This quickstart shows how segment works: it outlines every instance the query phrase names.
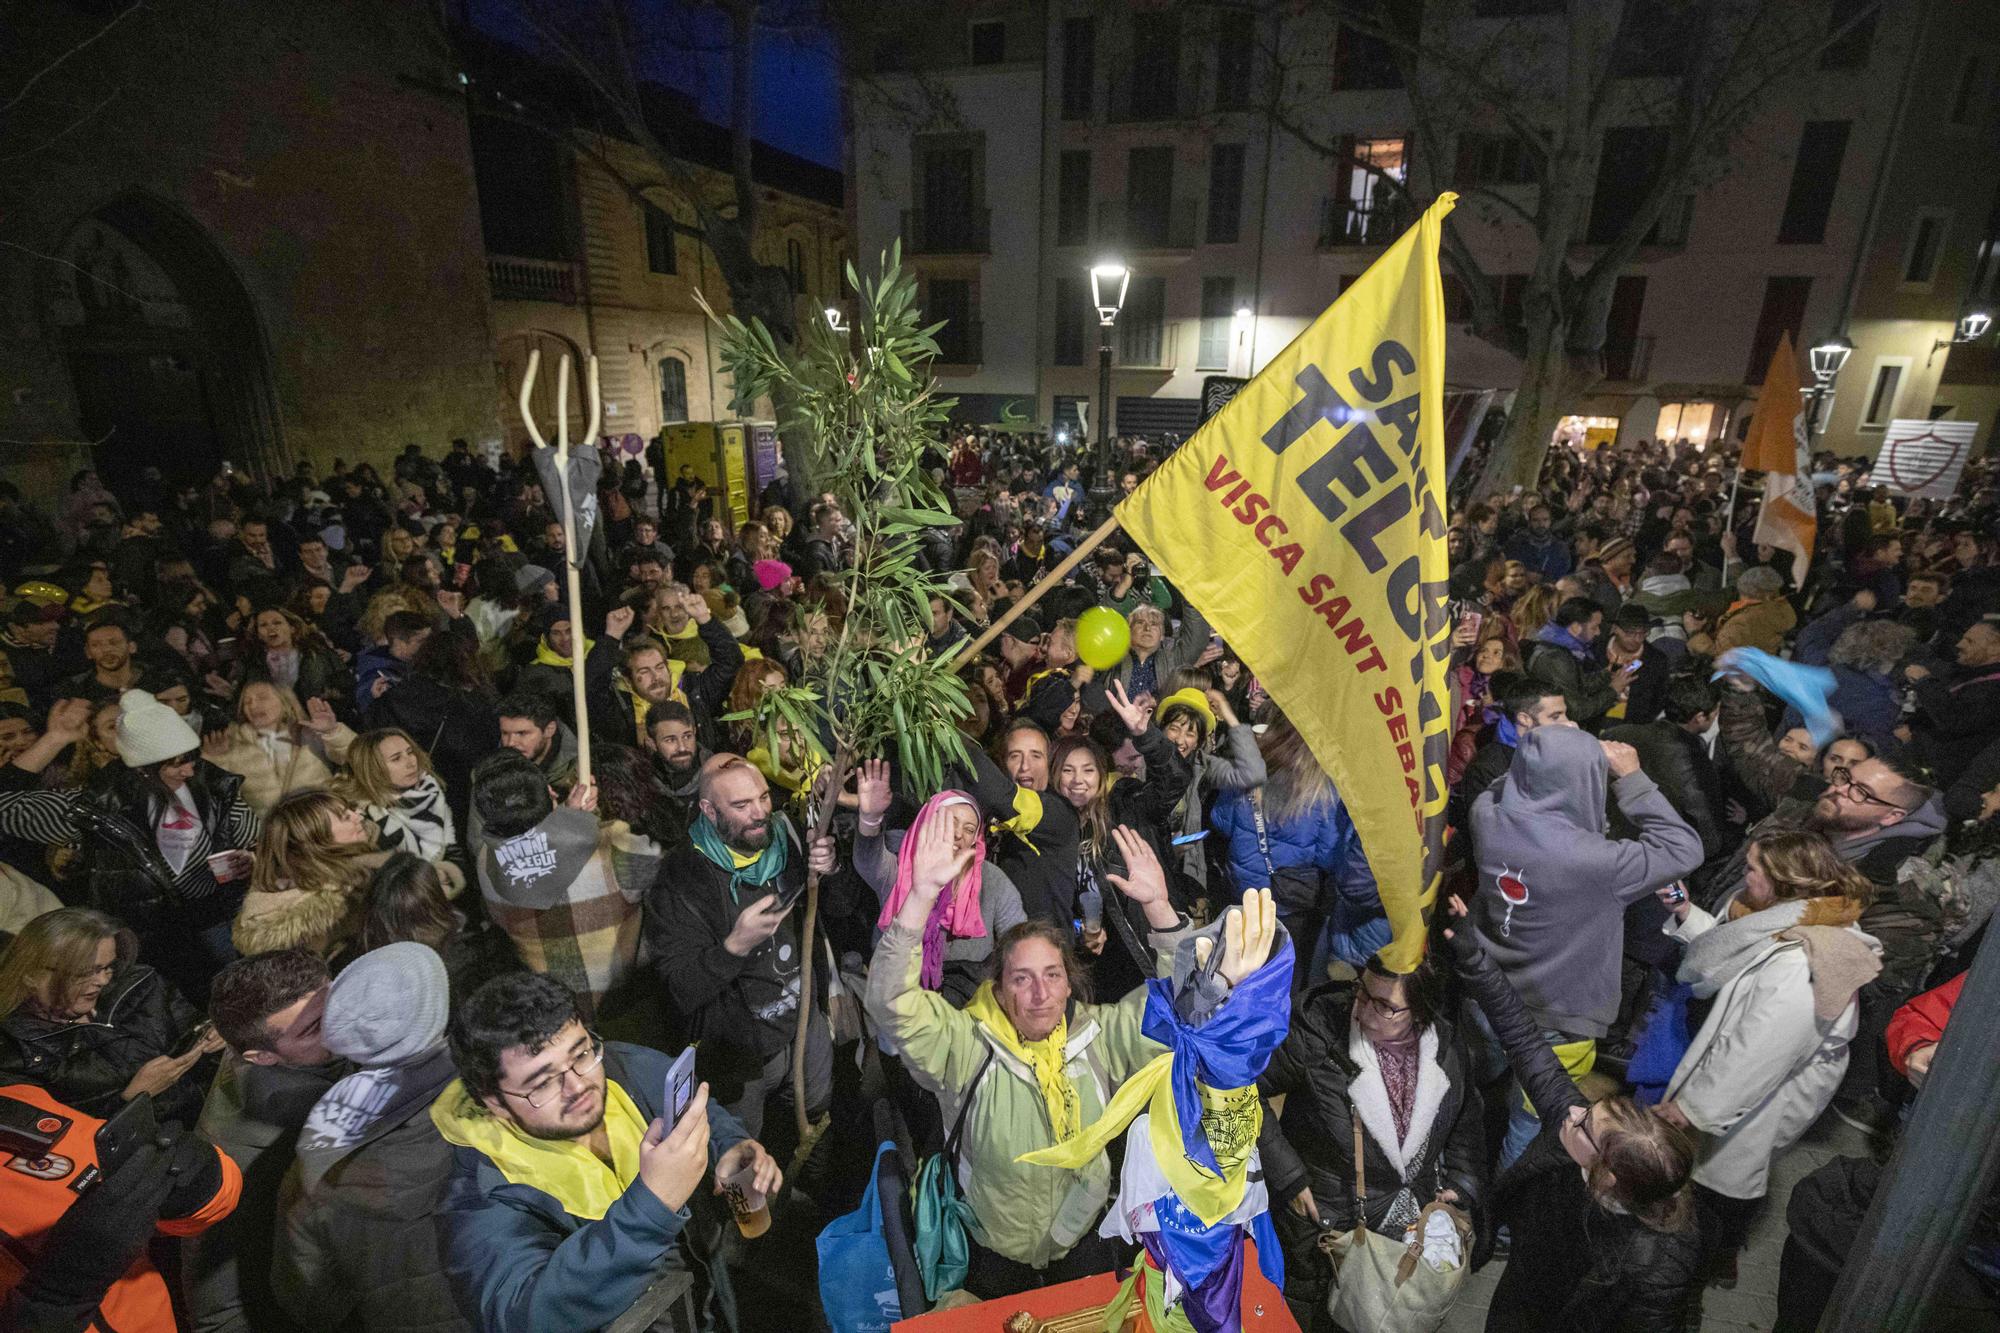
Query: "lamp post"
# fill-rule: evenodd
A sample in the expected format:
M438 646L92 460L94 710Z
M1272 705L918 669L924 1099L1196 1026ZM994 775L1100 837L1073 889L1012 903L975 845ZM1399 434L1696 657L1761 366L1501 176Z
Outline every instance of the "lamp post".
M1974 311L1966 314L1958 321L1953 338L1936 340L1927 361L1927 366L1934 360L1938 351L1951 346L1976 341L1984 335L1993 323L1992 317L1984 311Z
M1809 350L1809 359L1814 381L1807 409L1807 442L1809 450L1813 439L1820 433L1820 409L1822 400L1854 350L1853 344L1840 332L1823 339Z
M1092 296L1100 321L1098 412L1095 481L1096 487L1107 492L1111 489L1110 442L1109 424L1111 412L1110 377L1112 355L1111 332L1129 289L1130 270L1122 263L1107 261L1093 266L1090 270Z

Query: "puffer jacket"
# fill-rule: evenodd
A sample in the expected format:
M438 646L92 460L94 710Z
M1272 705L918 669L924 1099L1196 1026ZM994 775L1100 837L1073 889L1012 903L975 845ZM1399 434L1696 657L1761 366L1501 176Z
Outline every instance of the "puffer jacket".
M371 852L354 858L362 876L354 889L335 884L300 885L273 891L252 891L245 896L231 929L233 946L244 956L281 949L306 948L327 956L357 934L367 908L366 881L393 853Z
M205 756L218 767L241 778L241 797L260 817L267 815L286 796L299 791L327 787L332 782L332 766L343 765L356 734L343 723L323 739L307 732L295 740L283 765L276 764L247 724L237 723L228 728L225 749Z
M0 1021L0 1075L17 1075L49 1088L67 1104L85 1113L109 1118L123 1105L122 1091L142 1065L158 1056L173 1054L202 1015L150 966L123 962L98 998L97 1016L85 1022L65 1023L38 1017L24 1005ZM200 1109L211 1064L206 1061L154 1099L158 1116L192 1125Z
M966 1097L974 1097L963 1131L959 1179L972 1213L973 1238L1004 1258L1040 1268L1059 1258L1098 1221L1111 1190L1109 1158L1101 1154L1083 1171L1018 1163L1019 1155L1054 1144L1047 1108L1032 1072L975 1018L919 985L922 935L893 921L880 939L868 971L866 1011L919 1083L938 1098L944 1124L953 1124ZM1076 1089L1082 1126L1097 1120L1120 1085L1165 1048L1141 1035L1146 990L1141 988L1114 1005L1072 1003L1067 1018L1066 1072ZM1174 949L1187 932L1179 929L1150 937L1165 976L1170 972ZM1068 1235L1057 1238L1059 1217Z
M1454 1023L1440 1019L1421 1035L1421 1062L1409 1130L1402 1144L1391 1144L1394 1122L1380 1070L1352 1022L1354 983L1335 983L1317 988L1301 1002L1286 1040L1257 1083L1264 1098L1285 1097L1282 1117L1266 1110L1259 1139L1260 1155L1286 1254L1288 1297L1320 1303L1326 1284L1312 1226L1280 1206L1309 1188L1323 1227L1346 1231L1354 1226L1353 1116L1358 1105L1362 1119L1367 1225L1400 1241L1403 1227L1387 1222L1399 1192L1407 1186L1418 1210L1447 1188L1456 1192L1460 1206L1476 1219L1480 1215L1484 1138L1482 1102L1469 1053Z
M1232 791L1220 795L1211 813L1211 824L1225 842L1237 895L1253 888L1272 887L1281 916L1300 919L1310 914L1330 914L1336 954L1350 963L1360 963L1389 941L1390 933L1376 883L1351 817L1336 793L1328 804L1283 820L1265 819L1265 837L1258 834L1258 805L1262 792Z

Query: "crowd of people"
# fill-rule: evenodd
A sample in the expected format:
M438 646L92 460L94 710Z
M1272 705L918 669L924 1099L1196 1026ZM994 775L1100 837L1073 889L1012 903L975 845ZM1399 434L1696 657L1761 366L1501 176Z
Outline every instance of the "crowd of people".
M605 467L577 617L563 593L564 533L526 462L495 466L453 446L259 484L227 467L204 486L79 474L52 515L0 483L0 930L0 1103L47 1127L0 1198L19 1271L0 1305L23 1329L803 1328L811 1307L812 1233L859 1198L883 1127L913 1159L941 1152L966 1199L966 1292L986 1300L1129 1264L1135 1247L1104 1214L1118 1183L1113 1152L1073 1169L1018 1160L1078 1137L1161 1047L1144 1031L1145 981L1171 969L1176 945L1251 890L1268 890L1297 955L1289 1035L1264 1076L1260 1158L1300 1328L1335 1329L1323 1238L1360 1227L1400 1242L1437 1201L1471 1220L1470 1267L1505 1257L1486 1327L1678 1330L1710 1284L1729 1284L1779 1155L1830 1114L1890 1143L1931 1059L2000 890L2000 501L1993 464L1974 462L1950 501L1891 497L1858 462L1821 459L1818 549L1808 563L1754 542L1755 491L1738 498L1729 450L1666 444L1551 454L1537 489L1451 504L1452 707L1445 893L1415 972L1383 967L1389 925L1361 834L1319 760L1236 651L1118 534L966 662L970 766L924 792L876 758L859 767L830 827L811 827L812 764L744 720L769 691L811 677L852 598L852 516L780 478L751 498L630 462ZM1165 453L1121 439L1108 472L1040 436L963 432L926 459L960 510L926 551L953 594L933 600L926 652L956 652L1011 612ZM1870 1157L1836 1160L1793 1190L1779 1326L1814 1328L1882 1173ZM1982 1226L1942 1298L1955 1310L1993 1312L2000 1231ZM1127 617L1130 650L1103 670L1078 657L1077 618L1100 605ZM158 1128L100 1171L97 1131L144 1100ZM810 987L799 908L809 873L821 877ZM691 1044L699 1087L674 1105L675 1056ZM761 1196L777 1225L759 1239L744 1202Z

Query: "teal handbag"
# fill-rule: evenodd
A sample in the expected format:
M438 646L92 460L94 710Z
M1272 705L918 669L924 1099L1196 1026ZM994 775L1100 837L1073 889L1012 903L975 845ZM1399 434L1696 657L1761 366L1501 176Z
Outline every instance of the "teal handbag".
M995 1056L991 1048L967 1090L954 1125L942 1152L927 1157L914 1182L915 1251L927 1301L934 1304L943 1294L962 1287L969 1270L970 1246L967 1228L972 1212L958 1190L956 1172L961 1135L976 1092Z

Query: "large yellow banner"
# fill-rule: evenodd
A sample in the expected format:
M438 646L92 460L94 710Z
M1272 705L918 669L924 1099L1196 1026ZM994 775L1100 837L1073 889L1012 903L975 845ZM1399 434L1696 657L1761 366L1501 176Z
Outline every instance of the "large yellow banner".
M1375 264L1117 509L1120 522L1171 581L1243 657L1330 775L1356 824L1394 934L1381 957L1396 972L1413 969L1425 948L1423 913L1435 892L1440 867L1449 729L1446 683L1451 631L1448 612L1443 422L1444 320L1438 256L1442 224L1456 197L1445 193Z

